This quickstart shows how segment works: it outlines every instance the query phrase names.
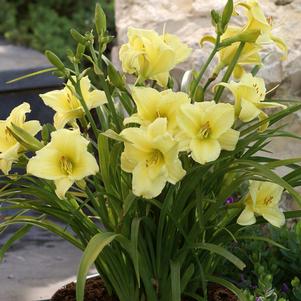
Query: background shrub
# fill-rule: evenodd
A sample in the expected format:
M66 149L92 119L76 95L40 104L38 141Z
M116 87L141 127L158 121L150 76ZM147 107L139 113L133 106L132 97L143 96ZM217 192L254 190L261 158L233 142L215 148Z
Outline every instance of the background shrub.
M93 22L95 4L99 2L107 15L108 29L111 34L115 35L114 8L114 0L90 0L86 1L78 0L49 0L45 1L33 0L0 0L0 33L8 40L16 44L20 44L31 47L39 51L43 52L47 49L51 50L61 57L64 57L66 48L73 46L73 40L69 33L70 28L74 28L83 33L93 27Z

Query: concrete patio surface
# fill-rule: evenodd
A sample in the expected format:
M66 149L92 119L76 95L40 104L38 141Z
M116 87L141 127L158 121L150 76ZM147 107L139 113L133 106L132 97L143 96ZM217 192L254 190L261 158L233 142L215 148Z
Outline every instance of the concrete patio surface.
M54 235L39 229L32 229L30 233L20 241L13 246L7 253L3 261L0 265L0 301L32 301L49 299L54 294L56 290L68 283L75 280L77 269L81 256L81 252L71 245ZM0 247L9 235L1 237L0 242Z

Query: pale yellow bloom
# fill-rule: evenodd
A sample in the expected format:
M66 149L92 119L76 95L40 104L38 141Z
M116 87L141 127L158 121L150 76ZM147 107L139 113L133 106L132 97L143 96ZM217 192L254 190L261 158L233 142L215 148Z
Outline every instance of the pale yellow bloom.
M63 128L67 123L71 123L75 121L75 119L80 118L84 115L84 110L78 98L76 97L75 90L70 81L68 81L66 86L63 89L51 91L40 95L45 104L53 109L56 113L54 117L54 126L58 129ZM104 92L99 90L91 90L91 84L87 75L80 80L80 87L82 96L86 105L89 110L96 108L106 103L107 101L106 97Z
M243 74L245 65L260 65L262 61L259 52L261 48L258 44L246 42L244 47L239 58L237 63L234 69L234 74L236 78L240 78ZM227 47L223 48L218 52L219 58L219 62L218 69L221 69L228 65L232 62L240 44L240 42L236 42ZM222 43L226 39L230 38L241 33L242 29L238 27L234 26L229 26L225 32L221 37Z
M250 73L245 73L239 82L222 83L218 84L224 86L231 91L234 97L235 101L235 111L236 115L241 121L245 122L249 122L258 117L261 121L268 117L261 109L267 108L280 107L285 108L285 106L277 103L271 102L264 102L266 94L266 90L264 80L259 77L255 77ZM265 123L259 130L265 130L269 123Z
M121 132L121 136L127 140L124 151L121 156L121 168L125 171L133 174L132 185L133 193L138 196L142 196L146 198L153 198L159 195L167 182L174 184L181 180L186 173L182 166L181 162L178 157L179 151L178 144L167 130L167 118L158 118L146 128L127 128Z
M286 45L280 38L276 37L272 34L272 27L271 22L269 22L265 16L263 11L259 4L258 0L249 0L237 3L236 7L237 6L241 6L247 9L246 13L247 17L247 23L243 29L243 31L252 30L260 30L261 34L257 40L256 43L260 45L275 43L280 49L283 53L283 60L287 57L288 50Z
M180 108L180 106L186 103L190 103L189 97L186 93L180 92L174 92L171 90L166 90L159 92L152 88L140 87L136 87L132 89L132 96L137 108L137 112L124 120L124 124L133 123L137 123L143 126L147 126L158 118L161 117L167 118L167 129L172 133L176 133L178 127L176 117Z
M153 30L148 30L138 29L130 27L128 30L128 43L121 46L119 55L122 65L123 71L132 74L136 74L141 81L148 79L156 80L158 84L164 87L167 85L170 70L174 68L177 64L187 59L191 52L191 49L181 42L175 35L167 34L160 36Z
M59 129L51 134L51 141L42 149L36 152L36 156L32 157L29 161L27 167L27 171L28 173L41 178L49 180L53 180L56 186L56 193L59 198L63 199L65 194L75 181L78 181L90 175L93 175L97 173L99 169L96 160L92 154L88 152L87 148L89 141L82 137L78 130Z
M239 136L239 132L231 128L234 122L234 109L232 105L223 103L216 104L214 101L206 102L182 105L177 118L179 126L186 138L187 144L187 149L191 151L192 159L201 164L204 164L208 162L215 161L219 156L222 149L230 151L235 149Z
M283 188L276 184L268 182L250 181L249 189L249 193L245 200L245 208L240 215L237 221L238 224L243 225L250 225L256 222L255 214L261 216L273 225L277 227L281 227L285 222L285 217L283 213L279 208L279 204L283 190Z
M29 103L23 103L12 110L9 116L6 120L1 120L0 123L0 169L4 174L8 174L11 169L13 162L18 161L19 153L24 150L17 140L13 136L8 129L13 124L21 128L26 131L30 134L34 136L40 131L41 127L40 123L35 120L30 121L26 121L26 114L31 112Z

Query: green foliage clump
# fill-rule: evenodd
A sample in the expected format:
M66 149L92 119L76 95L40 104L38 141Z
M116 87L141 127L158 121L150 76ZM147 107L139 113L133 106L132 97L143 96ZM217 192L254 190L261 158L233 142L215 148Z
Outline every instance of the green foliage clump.
M95 4L98 3L102 6L107 16L108 30L111 34L115 34L114 19L114 0L91 0L87 1L73 0L54 0L42 1L34 0L30 1L26 0L17 0L13 1L7 0L0 0L0 33L8 40L14 43L31 47L39 51L43 52L47 49L51 50L56 53L61 57L65 57L66 47L71 47L75 44L69 33L71 28L75 28L82 32L88 31L93 25L94 12Z
M228 268L224 268L224 275L234 280L238 286L244 289L244 294L248 301L301 301L301 269L300 271L301 261L300 253L301 249L301 220L290 228L286 227L279 229L271 226L263 228L259 226L255 226L245 230L244 233L247 237L255 237L259 238L252 241L243 241L233 247L233 252L241 257L247 265L247 267L242 274L233 273L232 267L225 264ZM260 239L268 234L265 232L269 232L269 236L273 238L270 244Z

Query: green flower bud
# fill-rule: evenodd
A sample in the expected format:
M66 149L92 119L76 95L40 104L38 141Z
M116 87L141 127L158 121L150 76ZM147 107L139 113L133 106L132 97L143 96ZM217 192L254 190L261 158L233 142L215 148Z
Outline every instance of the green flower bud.
M85 52L86 46L82 44L79 43L77 46L76 54L75 56L77 60L81 60L82 57Z
M7 128L8 130L18 142L22 145L27 149L33 151L37 151L41 149L44 145L40 141L23 129L19 127L12 123L10 127Z
M52 64L60 70L64 70L65 68L64 64L63 63L52 51L47 50L46 49L45 54L50 63Z
M212 10L211 13L211 18L213 26L215 26L220 22L220 18L221 18L219 13L215 10Z
M71 35L76 42L84 45L87 43L87 39L76 30L75 29L71 29L70 31Z
M233 0L228 0L226 5L223 11L221 22L221 25L223 32L225 31L233 13Z
M106 16L104 12L99 3L96 4L95 13L95 19L94 19L96 30L99 36L103 35L103 34L106 30L107 25L106 20Z

